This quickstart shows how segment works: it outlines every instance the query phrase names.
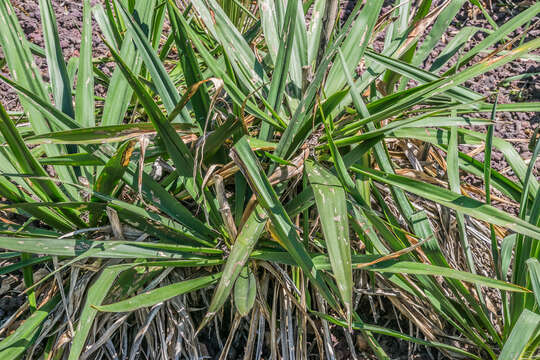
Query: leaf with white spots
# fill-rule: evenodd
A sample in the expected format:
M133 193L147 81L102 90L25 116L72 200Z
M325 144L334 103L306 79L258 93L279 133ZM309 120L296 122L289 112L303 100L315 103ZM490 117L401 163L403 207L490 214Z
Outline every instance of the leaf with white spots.
M117 276L122 272L132 267L132 264L125 264L121 265L115 265L105 268L99 277L89 289L86 299L78 324L76 328L69 355L69 360L79 359L81 353L86 342L86 340L98 311L91 305L100 305L109 291Z
M134 259L187 259L195 260L196 259L206 261L206 258L189 254L187 253L214 254L221 254L222 250L204 247L197 247L171 244L138 242L132 241L116 241L112 240L102 241L96 241L72 238L42 238L36 237L22 238L18 238L10 236L0 236L0 248L15 251L19 251L33 254L74 257L83 255L92 249L90 257L101 258ZM204 262L197 265L204 266Z
M306 161L305 166L309 181L314 191L315 199L320 220L327 247L332 268L342 300L345 305L346 313L348 321L351 321L352 301L352 273L348 218L345 191L342 185L337 177L320 165L310 161Z
M223 269L223 276L216 288L214 293L207 313L198 328L200 329L205 326L225 303L229 296L232 290L232 286L235 282L247 261L257 242L264 231L267 221L267 217L261 206L257 206L252 212L235 240L230 253Z
M144 292L131 298L107 305L97 306L92 306L99 311L108 312L126 312L136 310L145 307L149 307L172 298L176 296L192 292L209 286L217 282L217 280L221 277L222 273L217 273L211 275L200 277L179 282Z
M279 242L293 258L309 280L317 289L331 307L337 310L338 306L337 302L330 290L322 274L314 268L312 260L301 241L295 226L286 212L268 178L264 173L261 166L250 147L246 135L236 143L231 154L234 160L240 167L243 175L252 189L258 200L260 205L266 212L272 223L272 238Z
M254 275L249 266L244 266L240 274L235 283L234 288L234 294L235 306L241 316L247 316L251 309L252 309L255 302L256 290L256 280Z

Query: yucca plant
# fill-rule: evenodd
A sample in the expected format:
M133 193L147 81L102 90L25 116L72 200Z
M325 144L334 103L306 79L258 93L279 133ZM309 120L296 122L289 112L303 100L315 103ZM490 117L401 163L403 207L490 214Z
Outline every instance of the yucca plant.
M169 1L109 1L93 7L85 0L81 48L74 72L63 59L50 0L40 0L45 49L25 41L10 1L0 1L0 41L9 75L0 78L19 93L24 113L0 111L1 159L0 195L7 200L2 210L23 215L25 223L2 227L2 258L18 259L1 274L22 270L29 301L1 327L0 353L6 358L71 359L137 357L140 350L149 358L199 358L206 356L285 359L306 358L312 353L334 359L331 331L346 339L352 359L361 351L381 359L389 359L380 335L435 348L450 357L477 359L514 359L535 354L540 340L539 185L533 173L540 142L532 139L533 156L527 164L509 143L493 135L493 123L499 111L540 111L539 103L499 104L464 87L463 83L540 48L540 38L522 43L511 35L538 15L540 4L534 4L463 54L464 41L450 41L429 71L421 67L465 1L448 1L436 6L431 1L399 2L388 13L382 13L383 0L359 1L348 18L341 23L337 1L234 1L194 0L185 5ZM390 291L387 300L420 331L416 337L377 322L376 310L358 305ZM490 244L493 278L479 275L473 248L486 240ZM108 60L92 58L92 16L112 54ZM491 168L491 149L500 150L519 181L515 181ZM519 204L519 216L513 216L491 205L494 196ZM51 82L44 83L34 64L33 55L46 57ZM485 146L484 163L459 150L461 144ZM484 189L461 186L463 172L484 178ZM236 332L244 332L243 354L229 354ZM111 60L117 65L111 77L104 76L97 64ZM42 279L34 279L33 270L48 264L52 271ZM100 81L108 90L104 100L95 96L93 85ZM443 71L450 54L460 54L456 64ZM376 38L385 38L382 53L372 50ZM468 125L485 125L486 133L467 130ZM356 348L353 335L363 338L367 348ZM455 37L468 38L474 34L465 28Z

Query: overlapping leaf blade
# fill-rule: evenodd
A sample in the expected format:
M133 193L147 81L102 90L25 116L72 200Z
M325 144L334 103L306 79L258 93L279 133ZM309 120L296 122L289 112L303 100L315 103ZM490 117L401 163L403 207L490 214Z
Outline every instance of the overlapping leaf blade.
M345 192L339 180L327 170L314 162L308 161L306 164L306 172L314 193L316 204L330 259L332 268L341 297L345 305L347 320L350 321L352 308L352 290L353 286L350 242L349 235L349 227Z

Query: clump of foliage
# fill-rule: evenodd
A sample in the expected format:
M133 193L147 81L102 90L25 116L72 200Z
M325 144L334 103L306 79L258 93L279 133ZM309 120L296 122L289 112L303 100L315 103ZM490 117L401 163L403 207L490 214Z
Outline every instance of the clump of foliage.
M0 106L0 195L7 200L1 210L20 214L21 225L2 225L0 238L1 258L20 259L0 270L2 274L23 270L28 302L1 327L0 355L4 358L82 359L120 356L134 359L141 350L150 358L201 358L201 336L217 341L222 359L227 356L236 332L245 325L244 359L260 359L263 353L286 359L307 358L308 353L333 354L330 330L341 327L353 358L358 350L388 360L380 336L388 336L438 349L449 356L476 359L509 359L534 354L540 340L540 227L540 190L533 171L540 144L532 140L533 157L528 165L508 142L493 136L493 122L499 111L539 111L539 103L498 105L463 86L465 82L523 56L540 47L540 38L525 42L509 36L539 13L540 3L532 5L467 51L461 51L474 32L467 28L458 32L426 71L422 66L465 1L449 1L436 6L429 0L396 3L390 12L382 13L383 0L360 1L342 22L337 1L241 1L192 0L188 5L169 0L109 1L93 7L85 0L80 56L64 62L50 0L40 0L45 48L40 48L26 41L10 1L0 1L0 42L8 75L0 79L18 92L24 112L7 112ZM372 310L358 307L361 297L385 296L420 332L415 336L365 320ZM493 278L479 275L471 240L490 243ZM92 17L110 51L110 58L92 58ZM501 151L517 178L517 182L491 168L491 148ZM461 189L460 172L482 177L485 185L470 197ZM517 217L491 205L491 193L520 205ZM461 144L485 146L485 162L480 162L459 150ZM43 81L34 63L34 55L46 58L50 81ZM98 65L107 61L116 63L112 76L105 76ZM33 271L47 265L52 272L37 280ZM95 96L94 83L107 88L105 99ZM485 125L486 133L467 130L467 125ZM367 348L355 348L355 336L364 338ZM384 39L381 53L372 49L376 39ZM460 54L456 65L447 64L454 54ZM461 261L454 260L448 249L460 254Z

